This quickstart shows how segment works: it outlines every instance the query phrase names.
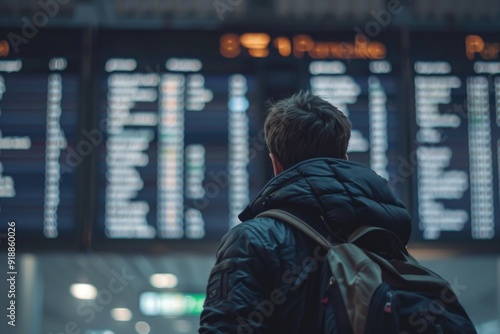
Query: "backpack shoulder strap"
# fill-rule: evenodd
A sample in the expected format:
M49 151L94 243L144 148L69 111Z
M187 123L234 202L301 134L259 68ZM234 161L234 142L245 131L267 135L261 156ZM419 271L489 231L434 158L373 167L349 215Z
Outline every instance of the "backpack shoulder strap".
M401 239L393 232L383 228L363 225L355 230L348 238L348 242L353 243L367 250L379 253L382 251L387 256L414 263L418 263L408 252L405 245Z
M328 250L334 246L324 237L314 229L301 219L294 215L286 211L279 209L271 209L257 215L257 217L266 217L275 218L287 223L295 227L312 239L324 248Z

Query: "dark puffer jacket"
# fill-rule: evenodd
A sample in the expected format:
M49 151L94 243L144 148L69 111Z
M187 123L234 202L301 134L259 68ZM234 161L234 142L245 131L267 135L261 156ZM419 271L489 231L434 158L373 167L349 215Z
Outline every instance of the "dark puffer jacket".
M285 208L299 216L319 231L328 236L331 230L348 232L363 224L387 228L397 234L406 244L410 235L410 216L401 201L396 198L386 181L365 165L340 159L326 158L316 158L299 163L271 180L240 215L243 222L229 231L225 236L217 253L217 261L211 273L207 289L207 297L201 317L199 333L335 333L335 325L329 320L330 325L324 328L321 298L327 286L330 275L327 262L323 260L324 252L296 229L275 219L255 216L272 208Z

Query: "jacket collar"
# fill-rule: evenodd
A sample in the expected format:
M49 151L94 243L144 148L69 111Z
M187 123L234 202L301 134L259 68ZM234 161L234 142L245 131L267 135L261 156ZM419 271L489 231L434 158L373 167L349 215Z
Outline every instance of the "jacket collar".
M239 216L242 221L253 219L257 214L273 208L296 207L305 207L319 214L335 229L351 231L362 225L367 225L385 228L397 234L407 244L411 231L411 217L403 204L395 195L388 185L387 181L368 167L362 164L341 159L329 158L315 158L297 164L270 180Z

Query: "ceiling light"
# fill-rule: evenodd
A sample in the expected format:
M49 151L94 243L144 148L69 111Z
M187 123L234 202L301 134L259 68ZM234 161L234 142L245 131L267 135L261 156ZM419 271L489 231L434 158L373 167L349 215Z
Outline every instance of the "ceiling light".
M131 320L132 316L132 312L127 308L115 308L111 310L111 315L115 321L127 321Z
M178 280L176 276L172 274L153 274L150 278L150 282L153 287L160 288L173 288L177 286L178 282Z
M70 286L70 291L73 296L78 299L83 299L87 300L94 299L97 297L97 289L91 284L85 284L81 283L79 284L74 284Z

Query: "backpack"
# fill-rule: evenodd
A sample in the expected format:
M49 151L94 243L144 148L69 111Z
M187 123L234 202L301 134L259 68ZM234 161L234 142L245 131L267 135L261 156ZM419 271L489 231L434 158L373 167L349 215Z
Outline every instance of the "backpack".
M324 328L336 328L336 334L376 334L397 333L401 334L460 333L477 333L473 324L458 300L449 283L437 274L419 264L408 252L404 244L398 236L384 228L362 226L355 230L344 242L333 244L301 219L284 210L272 209L258 215L277 219L294 226L328 251L326 257L332 274L325 292L320 301L324 305L322 320Z

